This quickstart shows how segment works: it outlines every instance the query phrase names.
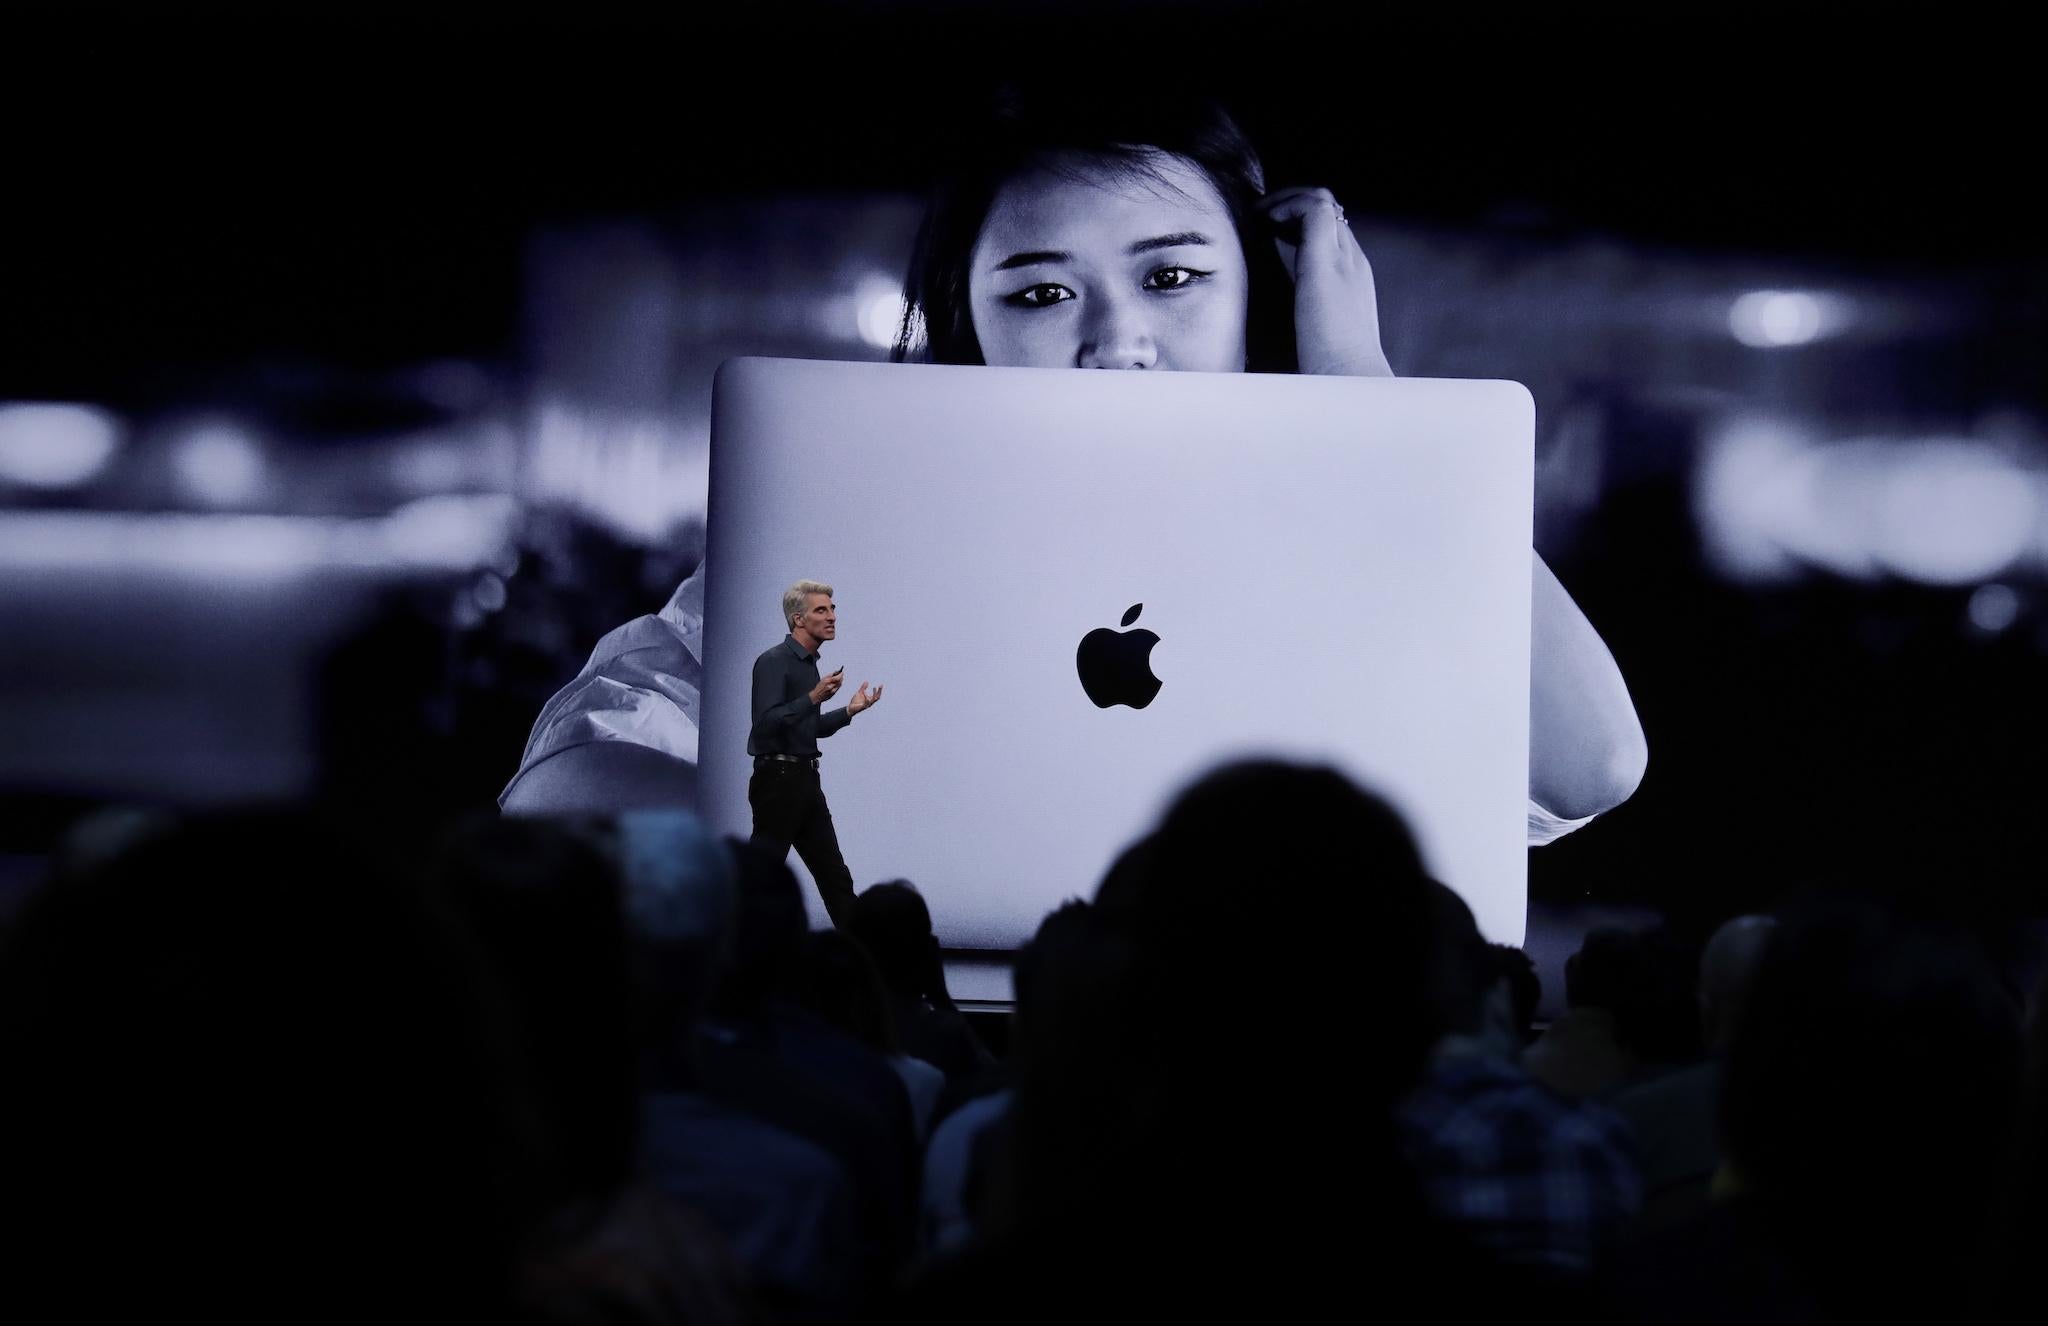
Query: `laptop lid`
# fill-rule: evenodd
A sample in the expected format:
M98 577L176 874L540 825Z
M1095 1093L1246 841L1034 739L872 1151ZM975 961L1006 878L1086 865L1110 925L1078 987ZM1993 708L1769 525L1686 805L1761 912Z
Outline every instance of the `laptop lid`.
M906 877L925 895L947 948L1014 949L1066 898L1090 897L1115 855L1148 829L1179 788L1223 759L1262 754L1330 763L1389 798L1411 823L1431 871L1466 898L1489 939L1519 944L1525 925L1533 404L1521 385L1505 382L1020 369L739 359L722 366L715 385L708 515L700 797L715 830L747 836L751 664L786 634L779 597L798 578L834 585L839 637L822 649L821 669L846 668L837 708L865 681L886 685L883 702L822 744L821 780L856 887ZM793 853L816 923L823 910Z

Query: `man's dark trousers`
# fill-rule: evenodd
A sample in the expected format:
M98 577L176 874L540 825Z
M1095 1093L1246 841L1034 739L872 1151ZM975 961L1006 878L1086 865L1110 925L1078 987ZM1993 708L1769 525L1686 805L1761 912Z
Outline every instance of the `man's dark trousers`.
M818 885L819 894L836 928L843 925L855 895L851 875L844 861L817 770L806 763L757 759L748 790L754 825L750 843L768 848L781 860L793 846Z

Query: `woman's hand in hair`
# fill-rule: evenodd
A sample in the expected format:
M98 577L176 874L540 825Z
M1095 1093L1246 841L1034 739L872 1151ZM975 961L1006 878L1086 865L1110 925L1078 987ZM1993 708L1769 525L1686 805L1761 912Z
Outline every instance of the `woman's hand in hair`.
M1381 345L1375 285L1370 264L1346 223L1339 219L1338 203L1328 189L1292 187L1267 195L1260 203L1274 227L1275 244L1295 284L1295 322L1299 371L1308 375L1393 376Z

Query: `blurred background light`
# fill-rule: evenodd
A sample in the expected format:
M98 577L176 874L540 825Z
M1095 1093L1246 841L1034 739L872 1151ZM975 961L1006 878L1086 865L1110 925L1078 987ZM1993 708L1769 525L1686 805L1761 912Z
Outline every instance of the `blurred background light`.
M381 518L233 513L94 511L0 511L0 571L157 571L203 578L276 579L339 569L465 573L515 560L516 501L502 494L444 496L417 500Z
M1759 413L1734 416L1705 436L1693 489L1695 516L1709 560L1724 574L1740 581L1778 581L1796 576L1802 564L1788 551L1780 532L1808 521L1813 503L1812 440L1793 422Z
M1764 414L1734 418L1705 437L1694 485L1695 515L1708 556L1724 574L1749 583L1786 579L1805 566L1864 582L1889 574L1928 585L1957 586L1986 582L2048 551L2048 519L2040 480L2008 447L1964 437L1864 438L1821 442L1791 422Z
M513 550L519 508L515 499L505 494L450 495L416 499L377 522L382 555L395 564L412 568L463 571L502 563Z
M161 572L207 579L294 576L322 566L330 558L333 520L259 514L107 511L15 511L0 515L0 570L44 572Z
M1850 305L1841 297L1797 291L1758 290L1742 294L1731 306L1728 319L1730 331L1740 343L1753 348L1785 348L1808 344L1842 330L1850 321Z
M2019 597L2014 589L2002 583L1990 583L1979 587L1971 596L1968 605L1968 615L1973 626L1986 633L1995 634L2008 629L2017 618L2019 610Z
M1873 549L1876 511L1882 497L1883 465L1832 443L1812 447L1792 460L1796 502L1782 502L1767 513L1776 525L1770 532L1781 548L1805 564L1854 581L1867 582L1881 579L1885 567Z
M1873 536L1872 554L1894 573L1928 584L1968 585L2000 575L2029 552L2037 519L2033 477L1997 448L1961 439L1932 439L1889 448Z
M857 322L859 335L866 343L879 349L889 350L895 345L905 310L901 285L877 279L862 285L857 304Z
M485 613L497 612L506 606L508 595L507 586L504 579L494 572L488 571L479 577L472 591L472 595L478 607Z
M708 395L703 409L687 418L614 409L593 410L560 396L542 400L530 425L520 496L529 502L565 501L625 537L649 545L664 537L677 523L703 515L708 484Z
M456 488L463 484L469 476L471 466L468 457L456 443L416 443L394 450L388 459L392 479L409 492L434 493Z
M265 491L269 469L260 443L243 427L223 420L197 424L176 443L174 467L179 487L186 496L209 506L228 507L250 504Z
M0 403L0 479L39 488L60 489L82 485L102 472L119 448L122 431L110 413L88 405L61 403Z

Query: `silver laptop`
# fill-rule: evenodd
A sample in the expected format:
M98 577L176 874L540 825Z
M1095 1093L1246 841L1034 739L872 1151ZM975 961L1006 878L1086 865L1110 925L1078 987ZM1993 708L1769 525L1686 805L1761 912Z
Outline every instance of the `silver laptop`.
M823 785L856 886L906 877L927 897L942 944L955 949L1015 949L1062 900L1090 896L1116 854L1150 827L1178 788L1222 760L1256 753L1331 763L1388 797L1412 824L1432 872L1466 898L1489 939L1519 944L1525 925L1533 418L1529 393L1511 382L974 368L738 358L718 372L712 425L700 766L702 813L717 831L747 835L751 663L785 635L779 595L800 577L834 585L839 629L820 666L846 669L838 706L864 681L886 685L882 703L821 744ZM805 875L814 922L825 917Z

